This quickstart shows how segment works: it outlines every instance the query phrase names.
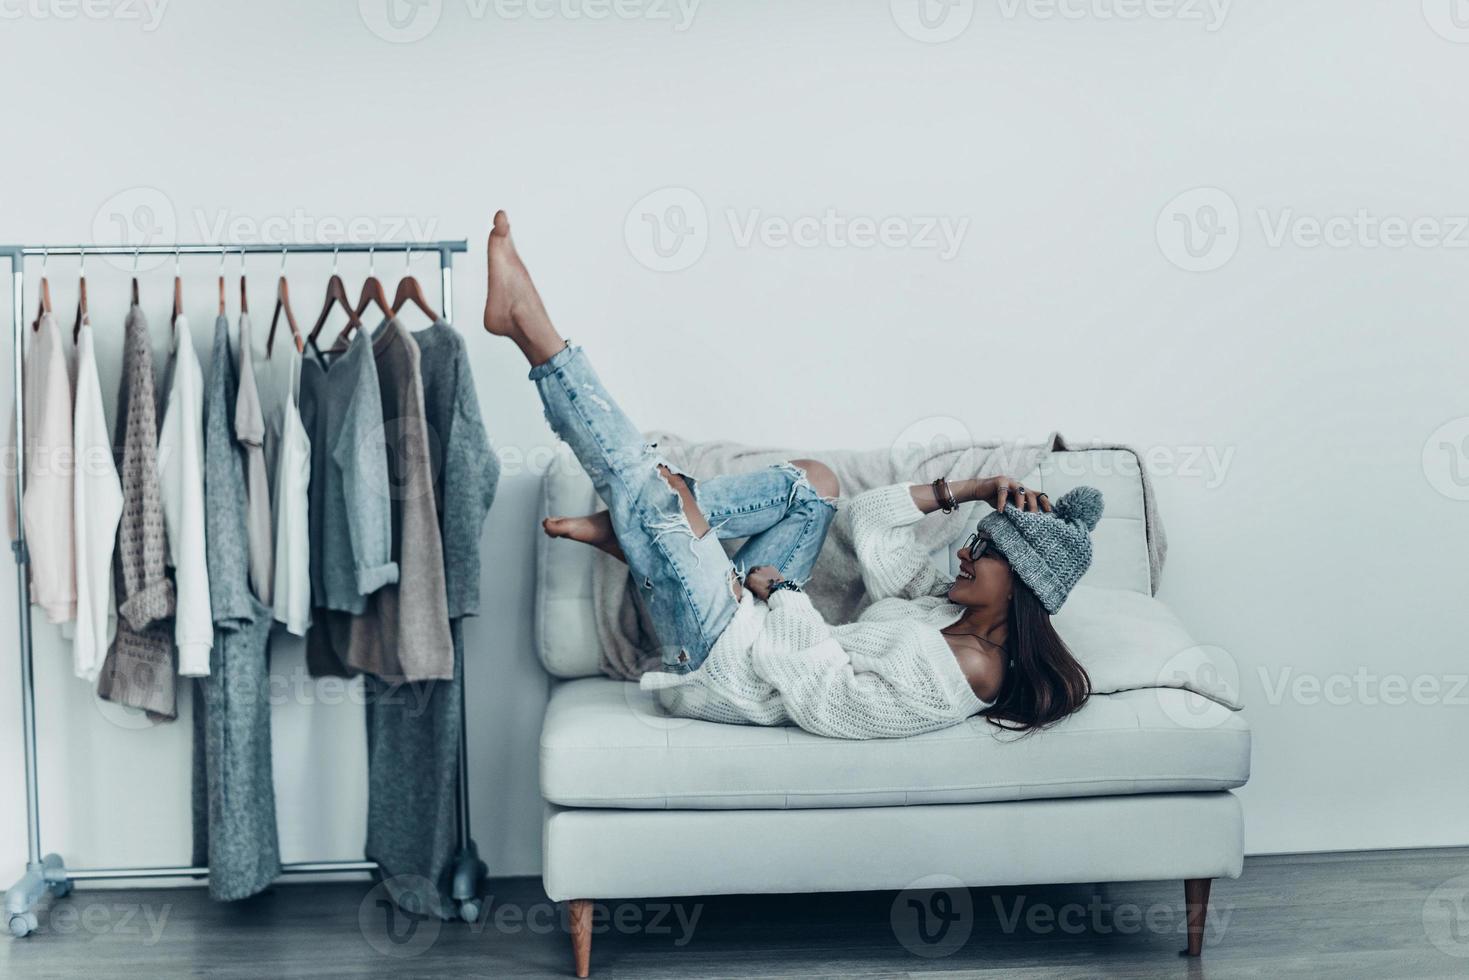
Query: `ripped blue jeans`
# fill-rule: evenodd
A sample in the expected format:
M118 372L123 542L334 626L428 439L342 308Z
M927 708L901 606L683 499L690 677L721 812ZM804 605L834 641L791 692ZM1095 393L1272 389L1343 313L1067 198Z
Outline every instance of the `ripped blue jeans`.
M568 346L530 372L554 432L569 445L608 508L613 528L657 632L664 669L681 674L698 668L738 608L734 587L749 568L773 565L787 580L803 584L809 577L835 513L834 505L820 496L799 468L787 463L745 474L725 475L700 481L680 472L711 528L703 537L695 537L678 496L658 469L666 463L611 398L581 348ZM746 538L732 561L720 540Z

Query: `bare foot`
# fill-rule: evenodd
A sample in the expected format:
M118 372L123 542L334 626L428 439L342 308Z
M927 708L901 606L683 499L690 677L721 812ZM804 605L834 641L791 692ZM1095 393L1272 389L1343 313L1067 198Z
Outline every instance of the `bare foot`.
M511 239L508 215L503 210L497 211L487 245L488 291L482 324L488 332L513 339L534 365L541 363L564 347L565 342L554 329L532 280Z
M605 510L596 514L580 517L548 517L542 522L546 535L555 538L566 538L597 547L618 559L625 561L625 556L616 537L609 515Z

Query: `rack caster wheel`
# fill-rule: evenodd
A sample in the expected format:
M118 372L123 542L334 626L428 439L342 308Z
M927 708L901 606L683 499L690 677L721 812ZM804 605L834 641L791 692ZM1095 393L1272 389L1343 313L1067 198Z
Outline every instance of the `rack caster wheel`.
M477 899L471 899L459 903L459 914L463 922L472 924L478 921L482 910L481 902Z
M10 934L17 939L26 937L38 928L39 920L34 912L14 913L9 918L8 923Z
M63 899L69 896L73 890L73 883L69 880L50 883L49 888L54 899Z

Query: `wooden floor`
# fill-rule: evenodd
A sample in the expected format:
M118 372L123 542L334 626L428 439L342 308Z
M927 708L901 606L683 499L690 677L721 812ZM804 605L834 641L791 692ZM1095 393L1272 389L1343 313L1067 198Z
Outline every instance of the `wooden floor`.
M1469 849L1251 859L1241 879L1214 883L1205 956L1195 961L1177 955L1184 944L1182 883L1140 883L898 893L724 897L603 903L593 947L593 978L672 978L981 977L1404 978L1469 976ZM490 905L476 924L413 920L391 910L371 883L286 884L244 904L216 905L199 889L82 890L41 910L41 930L25 939L0 938L0 978L313 977L569 977L569 943L562 914L548 902L536 879L496 880Z

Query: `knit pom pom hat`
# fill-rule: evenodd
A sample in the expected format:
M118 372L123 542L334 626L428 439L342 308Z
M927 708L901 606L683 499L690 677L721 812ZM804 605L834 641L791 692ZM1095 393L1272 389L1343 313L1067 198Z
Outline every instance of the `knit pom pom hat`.
M988 514L979 524L980 532L988 535L1018 577L1034 592L1048 612L1054 614L1060 609L1072 588L1088 569L1092 559L1092 547L1089 535L1101 518L1104 507L1102 493L1094 487L1082 486L1071 490L1054 503L1052 512L1028 512L1008 503L1004 511Z

